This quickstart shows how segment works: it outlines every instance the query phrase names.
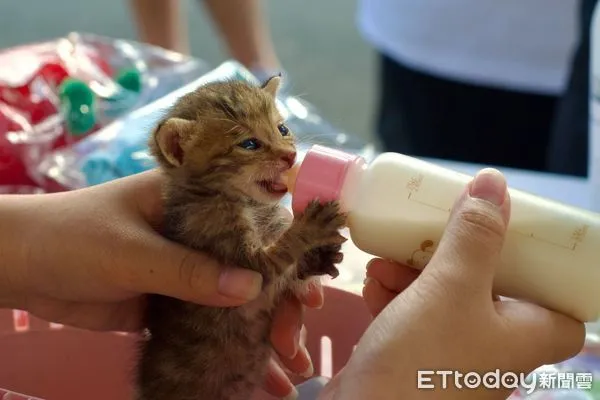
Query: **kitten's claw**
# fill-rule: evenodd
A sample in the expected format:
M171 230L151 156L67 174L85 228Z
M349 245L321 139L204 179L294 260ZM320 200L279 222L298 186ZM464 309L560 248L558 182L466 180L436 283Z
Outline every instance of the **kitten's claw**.
M312 201L307 207L304 213L297 217L296 223L300 225L302 229L302 233L308 246L308 250L324 246L328 246L332 245L337 246L346 242L348 240L338 232L345 226L347 218L346 214L340 212L339 204L336 202L330 202L322 204L317 201Z
M332 243L329 244L333 245L341 245L345 243L348 239L342 235L338 233L333 239L332 237Z
M314 249L308 252L300 265L298 269L298 279L305 279L313 276L328 275L334 279L339 275L339 271L335 265L341 263L343 260L343 253L340 252L341 246L337 245L330 245Z
M324 226L333 227L338 230L344 227L348 216L340 211L340 207L338 202L333 201L322 204L319 201L315 200L310 202L305 211L303 216L305 219Z
M337 253L335 253L332 257L332 261L334 264L338 264L342 262L344 257L343 253L339 252Z
M345 226L347 218L345 214L340 212L340 208L338 202L330 202L322 204L317 201L313 201L307 207L304 213L295 218L296 229L306 249L302 260L298 266L297 275L301 280L312 276L329 275L335 279L340 273L335 265L343 261L341 247L348 239L339 232Z

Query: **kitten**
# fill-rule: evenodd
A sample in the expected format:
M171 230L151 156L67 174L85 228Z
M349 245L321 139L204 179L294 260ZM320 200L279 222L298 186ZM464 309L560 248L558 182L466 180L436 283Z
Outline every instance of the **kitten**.
M257 271L263 275L263 291L258 299L239 307L219 308L198 305L159 295L150 296L146 316L147 336L142 343L137 380L137 400L246 400L262 384L272 350L269 339L274 309L284 296L301 293L316 276L328 274L335 278L339 274L335 264L341 261L341 244L346 240L339 232L346 220L336 204L312 202L302 215L286 218L278 201L288 192L281 175L295 164L296 152L293 136L276 108L275 99L281 77L275 76L260 87L239 81L210 83L180 98L155 129L149 141L150 148L166 178L164 235L173 240L212 255L224 265L233 265Z

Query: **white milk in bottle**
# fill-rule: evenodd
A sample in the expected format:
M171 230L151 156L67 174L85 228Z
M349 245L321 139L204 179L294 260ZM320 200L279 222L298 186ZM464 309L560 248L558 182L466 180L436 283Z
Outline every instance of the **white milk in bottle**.
M420 269L425 266L435 251L449 217L451 209L472 177L410 157L395 153L382 153L369 164L361 157L314 145L291 175L289 188L292 195L292 207L295 213L301 212L311 200L327 201L338 200L343 210L348 213L348 226L352 240L357 247L372 255L393 260ZM561 312L584 322L597 320L600 315L600 215L509 188L511 199L511 216L502 256L504 262L497 270L494 282L495 292L502 296L530 301L544 307Z

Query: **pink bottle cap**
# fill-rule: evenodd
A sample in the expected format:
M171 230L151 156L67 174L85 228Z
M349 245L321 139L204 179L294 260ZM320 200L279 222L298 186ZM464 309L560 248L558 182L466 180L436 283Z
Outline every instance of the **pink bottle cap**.
M302 212L311 201L316 200L323 202L340 200L341 192L347 175L349 170L353 164L365 162L362 157L337 150L318 145L314 145L307 153L304 158L298 171L293 188L292 199L292 208L294 213Z

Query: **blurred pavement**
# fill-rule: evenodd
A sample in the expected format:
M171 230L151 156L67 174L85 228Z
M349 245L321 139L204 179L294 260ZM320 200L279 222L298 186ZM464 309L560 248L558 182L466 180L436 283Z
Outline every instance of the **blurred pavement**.
M372 130L375 66L371 50L359 35L355 25L355 1L329 0L325 2L309 1L273 0L266 2L273 35L280 58L291 75L293 92L316 105L330 122L349 132L368 138ZM0 0L0 48L64 35L70 31L81 31L128 39L135 39L135 33L129 19L128 4L121 0ZM187 0L187 14L193 55L204 59L215 66L226 58L202 7L194 0Z

